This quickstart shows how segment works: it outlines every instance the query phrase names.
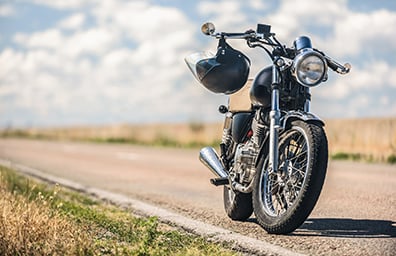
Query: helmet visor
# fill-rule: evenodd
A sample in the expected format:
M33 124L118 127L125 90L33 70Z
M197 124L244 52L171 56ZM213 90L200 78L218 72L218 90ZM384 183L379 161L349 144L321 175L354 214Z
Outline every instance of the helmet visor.
M200 67L205 64L212 67L217 65L219 64L214 60L215 54L213 53L208 51L205 51L201 52L197 52L189 55L185 57L185 61L191 71L196 79L200 82L202 81L206 74L211 68L206 68L204 71L202 68L198 68ZM216 62L217 63L210 63L212 62ZM198 67L197 64L200 63Z

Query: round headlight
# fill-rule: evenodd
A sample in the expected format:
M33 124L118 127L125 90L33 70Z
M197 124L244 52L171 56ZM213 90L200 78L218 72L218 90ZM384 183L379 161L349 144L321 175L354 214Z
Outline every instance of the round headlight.
M293 62L292 72L296 79L301 85L309 87L315 86L322 82L325 79L327 71L327 66L326 62L322 56L318 53L310 49L306 49L296 56Z

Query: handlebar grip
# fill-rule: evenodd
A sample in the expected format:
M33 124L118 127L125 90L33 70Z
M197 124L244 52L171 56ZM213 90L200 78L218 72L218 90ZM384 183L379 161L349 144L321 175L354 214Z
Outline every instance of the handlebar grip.
M328 67L332 69L332 70L336 72L337 68L338 70L338 64L337 66L334 62L330 61L327 61L327 63Z
M351 65L348 63L344 63L346 64L342 65L331 59L330 57L326 56L325 57L325 58L327 62L328 67L332 69L334 71L340 74L345 74L349 73L350 69L351 69Z

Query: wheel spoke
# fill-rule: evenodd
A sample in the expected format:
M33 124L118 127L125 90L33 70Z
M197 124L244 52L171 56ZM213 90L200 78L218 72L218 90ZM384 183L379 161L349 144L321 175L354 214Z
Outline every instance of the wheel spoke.
M301 152L296 155L295 155L287 160L291 161L294 160L303 155L307 153L307 150L306 150L302 152Z
M304 183L308 163L309 151L309 146L305 135L299 130L291 130L285 134L279 146L279 163L280 169L274 176L266 173L263 179L263 190L262 195L265 211L272 216L279 216L285 214L288 210L297 200Z

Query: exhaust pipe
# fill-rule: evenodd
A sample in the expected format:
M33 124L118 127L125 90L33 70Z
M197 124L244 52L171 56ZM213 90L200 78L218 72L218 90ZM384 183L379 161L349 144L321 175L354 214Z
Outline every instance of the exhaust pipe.
M216 152L212 147L206 147L201 149L199 158L202 163L216 176L216 178L223 180L227 180L227 185L228 183L228 173L227 173ZM212 179L211 182L213 183Z

